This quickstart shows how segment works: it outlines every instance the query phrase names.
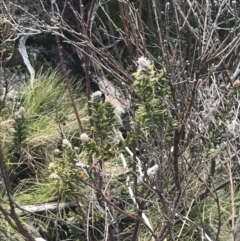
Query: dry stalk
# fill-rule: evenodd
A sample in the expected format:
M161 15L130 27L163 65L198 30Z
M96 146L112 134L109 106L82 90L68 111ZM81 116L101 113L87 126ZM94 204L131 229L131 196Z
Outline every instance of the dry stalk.
M0 210L4 216L6 220L12 228L19 232L27 241L35 241L35 239L27 230L22 224L17 215L15 208L14 200L13 199L11 183L9 177L9 176L2 151L1 146L0 149L0 166L1 172L6 190L7 195L9 204L10 206L10 214L1 206L0 205Z
M236 229L235 228L235 217L236 213L235 209L234 192L234 187L232 171L233 166L232 165L232 160L228 160L230 161L227 161L228 172L229 180L230 189L231 197L231 201L232 213L231 218L232 216L232 223L231 221L232 226L232 230ZM231 233L232 239L232 241L235 241L234 232Z

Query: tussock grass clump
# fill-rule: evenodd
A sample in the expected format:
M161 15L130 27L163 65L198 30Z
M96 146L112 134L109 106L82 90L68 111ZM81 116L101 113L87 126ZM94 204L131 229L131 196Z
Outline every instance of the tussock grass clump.
M14 118L14 107L13 107L10 115L2 117L1 126L1 138L5 151L5 153L9 152L7 156L10 162L10 156L17 152L24 156L24 158L32 161L42 156L45 151L50 151L57 147L61 141L61 135L60 130L64 132L67 135L71 136L78 132L77 122L73 111L69 96L65 87L64 80L57 72L50 73L52 74L39 75L34 83L33 88L29 85L24 86L21 98L21 105L24 106L26 112L26 116L24 120L24 129L25 137L18 149L15 148L13 144L14 135L18 134L14 128L14 124L16 121ZM79 114L82 120L86 121L86 115L85 110L86 100L79 94L75 93L76 95L75 101L78 107Z
M23 96L23 103L26 110L29 121L30 122L27 129L28 135L26 141L31 148L40 147L46 147L52 144L56 144L56 140L59 140L59 124L62 124L64 127L64 132L68 134L78 132L78 128L76 118L73 111L69 96L65 87L64 81L58 73L53 73L48 76L44 75L40 76L35 83L33 89L28 85ZM85 109L86 100L79 95L75 100L79 109L79 114L83 121L86 114L86 107Z
M36 79L33 86L29 84L24 85L20 94L20 105L16 107L16 105L9 103L2 111L2 115L0 121L0 137L4 155L5 161L7 163L13 186L14 199L19 206L26 205L36 205L39 203L53 202L59 200L63 202L67 201L71 199L70 190L62 180L49 178L50 171L48 169L49 163L55 161L57 164L59 160L54 152L56 148L62 149L62 139L65 138L72 140L77 144L79 141L79 131L75 114L73 110L69 95L62 76L56 71L50 74L40 74ZM87 102L85 98L81 96L81 87L73 93L76 105L78 109L78 113L85 126L87 122L86 106ZM1 217L0 226L10 233L16 232ZM32 232L32 222L28 218L24 217L22 221L24 225ZM6 210L10 208L6 199L3 204ZM14 235L15 240L23 240L21 235L17 234L16 238ZM24 109L24 115L21 115Z

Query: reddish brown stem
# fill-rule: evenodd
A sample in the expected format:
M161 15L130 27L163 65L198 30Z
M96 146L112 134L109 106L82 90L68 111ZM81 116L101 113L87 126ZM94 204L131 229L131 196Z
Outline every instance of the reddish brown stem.
M20 221L15 211L14 202L12 198L12 190L10 181L6 165L4 159L3 152L2 154L2 150L0 147L0 167L2 174L2 175L6 190L9 203L10 206L11 218L8 216L10 216L5 210L2 206L0 206L0 210L4 216L9 225L21 234L25 239L26 240L31 241L35 241L35 239L24 227ZM12 221L13 219L14 223Z
M78 112L73 95L69 78L67 73L67 69L66 64L64 60L64 58L61 43L60 45L60 40L58 35L56 35L56 41L60 58L62 68L65 79L65 81L68 91L70 98L74 111L78 124L80 132L83 133L84 131L84 129L79 116ZM51 2L50 0L51 4L52 18L55 19L54 8L52 0Z
M81 215L83 219L85 231L87 236L87 233L89 235L89 233L90 232L86 232L87 230L88 225L86 224L88 223L87 216L84 211L80 204L80 202L79 202L77 197L74 192L74 188L71 182L68 182L69 187L73 194L73 196L76 202ZM91 237L89 236L88 236L89 237L87 237L89 241L91 241Z

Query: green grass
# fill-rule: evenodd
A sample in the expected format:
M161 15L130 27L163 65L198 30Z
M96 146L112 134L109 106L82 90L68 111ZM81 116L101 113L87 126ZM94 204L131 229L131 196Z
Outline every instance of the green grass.
M19 178L19 174L22 164L26 165L26 172L21 180L17 180L17 185L14 189L14 199L18 205L31 205L59 200L63 202L67 201L72 198L69 188L64 181L51 179L48 177L50 173L48 169L49 163L55 161L57 164L58 160L54 154L54 149L61 146L61 130L68 140L74 139L77 144L79 141L79 130L75 114L72 107L68 92L61 74L54 72L48 75L39 75L34 83L33 88L28 84L24 85L20 94L21 104L26 109L26 118L24 121L24 129L26 138L20 144L17 148L13 145L15 132L14 125L15 121L14 114L18 109L14 104L9 103L1 113L0 122L0 140L3 150L5 160L8 166L11 180L14 181L15 177ZM86 98L82 96L81 88L74 88L74 97L78 113L85 127L88 123L86 108ZM14 233L16 240L23 240L20 235L15 232L2 217L0 220L0 226L5 228L9 232ZM2 204L8 211L9 208L7 200L2 200ZM25 217L24 223L27 225L29 220ZM28 174L30 169L34 173Z

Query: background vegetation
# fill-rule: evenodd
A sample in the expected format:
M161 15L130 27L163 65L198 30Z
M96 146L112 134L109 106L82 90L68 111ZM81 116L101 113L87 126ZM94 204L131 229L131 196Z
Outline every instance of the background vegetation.
M239 193L240 168L239 161L239 77L240 69L239 46L239 1L218 0L159 1L153 0L109 0L21 1L1 0L0 27L1 87L0 116L0 167L1 171L0 226L0 240L47 240L51 241L70 240L76 241L91 240L127 241L168 240L240 240Z

